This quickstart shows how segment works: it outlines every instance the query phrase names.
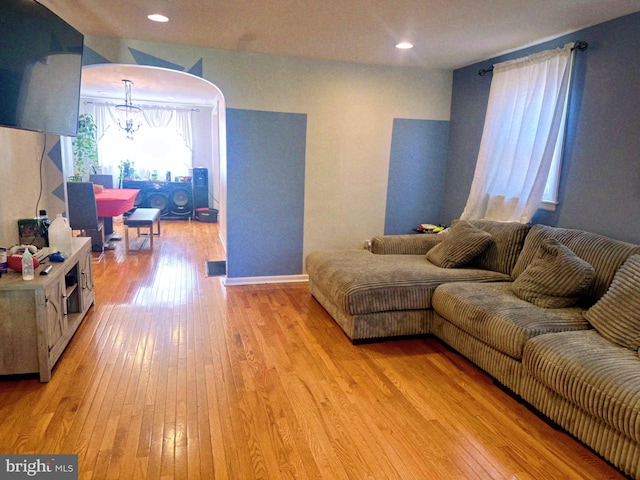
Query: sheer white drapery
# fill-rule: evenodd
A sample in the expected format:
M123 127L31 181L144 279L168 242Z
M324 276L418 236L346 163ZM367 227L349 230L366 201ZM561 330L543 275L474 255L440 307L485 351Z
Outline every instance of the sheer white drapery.
M97 129L99 160L103 173L113 174L116 179L119 173L118 166L122 160L134 161L137 173L146 179L155 169L164 179L164 172L170 171L174 175L188 175L193 162L192 157L192 109L141 105L142 113L137 120L142 122L140 129L133 134L134 141L126 140L124 132L118 125L120 114L114 103L86 102L83 110L94 117ZM174 131L179 136L177 142L162 132ZM163 146L162 142L169 142Z
M527 223L540 206L550 168L555 156L561 155L573 57L573 44L567 44L563 48L542 52L523 58L494 65L493 75L483 133L475 172L468 200L461 218L468 219L486 219Z
M150 127L155 128L161 128L169 126L170 123L173 118L173 109L155 108L152 109L143 109L142 113L146 122Z
M189 148L192 146L192 111L189 109L178 109L167 107L151 107L145 106L140 108L142 109L142 115L148 127L155 128L160 128L173 126L182 137ZM115 104L99 103L89 103L85 105L85 112L90 114L94 117L96 124L98 141L102 138L108 129L112 127L118 127L118 121L120 116Z
M114 123L117 127L117 120L112 114L110 106L104 105L89 104L85 110L93 116L96 125L98 142L102 139L108 128L110 128Z
M184 110L179 110L175 111L175 115L176 113L175 122L175 126L177 131L183 138L187 147L191 150L193 148L192 143L192 112Z

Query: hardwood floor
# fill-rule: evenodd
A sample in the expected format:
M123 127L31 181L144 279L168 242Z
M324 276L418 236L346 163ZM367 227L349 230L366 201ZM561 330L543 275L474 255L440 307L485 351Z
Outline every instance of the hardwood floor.
M121 244L94 265L97 301L56 366L50 383L41 385L36 376L0 379L0 453L78 453L80 479L510 479L618 479L624 476L563 432L555 430L491 382L490 378L433 338L394 341L353 347L330 317L309 294L306 283L225 288L220 277L206 277L205 261L225 258L217 238L218 224L166 220L152 252L125 253Z

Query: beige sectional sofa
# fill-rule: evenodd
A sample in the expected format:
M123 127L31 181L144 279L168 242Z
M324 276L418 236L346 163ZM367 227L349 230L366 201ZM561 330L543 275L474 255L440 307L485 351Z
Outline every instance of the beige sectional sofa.
M433 312L431 301L435 288L444 283L469 281L474 282L508 281L529 229L528 225L481 222L485 230L493 235L493 243L466 268L441 268L426 260L424 255L444 239L443 235L422 234L374 237L371 242L371 250L317 251L308 255L305 262L308 275L310 291L342 328L354 344L389 337L432 333Z
M470 360L526 402L634 478L640 477L640 247L584 231L536 225L477 221L455 222L447 235L424 234L375 237L370 250L318 251L305 258L310 291L341 327L353 343L386 339L404 335L433 334ZM476 237L465 244L459 237L467 238L470 231Z

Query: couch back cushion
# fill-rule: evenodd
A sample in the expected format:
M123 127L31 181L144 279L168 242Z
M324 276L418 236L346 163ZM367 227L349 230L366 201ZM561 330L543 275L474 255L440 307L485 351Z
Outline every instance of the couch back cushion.
M501 222L486 220L473 220L469 222L477 228L484 230L492 235L492 240L487 248L470 262L469 267L477 268L494 271L510 275L514 266L523 247L525 238L530 229L530 225L513 222Z
M632 255L620 268L616 273L609 289L598 302L585 312L584 316L601 335L613 342L632 350L639 350L640 346L640 255Z
M547 239L542 244L535 258L524 271L512 284L513 292L520 298L543 308L565 308L576 304L587 291L593 280L594 270L592 266L577 256L568 248L553 239Z
M608 289L617 270L629 256L640 252L640 246L628 243L586 231L538 225L533 226L526 237L522 251L511 274L515 280L534 259L538 250L544 241L551 237L574 252L577 256L591 265L594 270L594 279L586 294L583 298L583 306L589 306L595 303Z

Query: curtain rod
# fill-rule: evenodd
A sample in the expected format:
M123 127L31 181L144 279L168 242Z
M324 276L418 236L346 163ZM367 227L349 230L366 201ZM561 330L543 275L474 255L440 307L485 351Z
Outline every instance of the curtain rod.
M588 47L588 43L584 41L576 41L573 46L572 51L576 49L582 51L586 50ZM486 69L480 69L477 75L484 76L488 73L493 71L494 67L492 66Z
M193 108L176 106L162 105L157 105L141 104L138 106L142 109L153 109L176 110L187 111L200 112L200 108ZM88 105L113 106L117 103L105 102L97 102L89 100L84 100L83 104Z

